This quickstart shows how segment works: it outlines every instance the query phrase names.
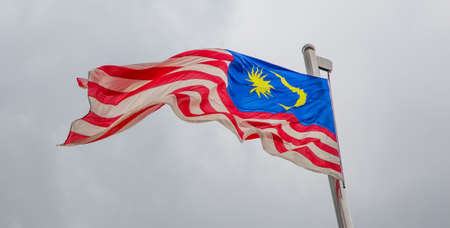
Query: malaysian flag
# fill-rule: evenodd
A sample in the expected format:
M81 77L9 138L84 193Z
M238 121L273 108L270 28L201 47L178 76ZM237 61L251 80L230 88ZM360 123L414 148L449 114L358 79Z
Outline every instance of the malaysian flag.
M77 79L80 86L87 89L90 109L88 114L72 123L69 134L63 145L74 145L85 144L97 141L127 129L167 103L179 118L191 122L218 121L233 132L242 141L260 138L265 151L273 155L281 157L307 169L333 176L338 179L342 179L342 172L327 79L298 73L246 55L223 49L203 49L184 52L162 62L117 66L108 65L99 67L89 72L88 79Z

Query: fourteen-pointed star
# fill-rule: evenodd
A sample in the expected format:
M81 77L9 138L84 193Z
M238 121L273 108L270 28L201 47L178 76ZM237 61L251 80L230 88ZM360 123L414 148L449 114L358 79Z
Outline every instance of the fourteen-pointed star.
M267 99L268 97L267 95L271 96L270 89L274 89L274 87L268 83L270 83L270 81L264 81L264 78L268 75L265 75L261 76L263 72L262 69L258 71L258 67L255 72L253 67L251 73L247 72L249 78L245 80L253 83L251 86L255 87L249 91L251 92L248 93L256 92L259 98L261 97L260 94L263 94Z

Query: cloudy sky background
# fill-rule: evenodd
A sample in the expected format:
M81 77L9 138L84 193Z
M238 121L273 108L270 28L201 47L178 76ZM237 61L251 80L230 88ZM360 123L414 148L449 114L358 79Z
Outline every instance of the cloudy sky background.
M2 0L0 4L0 57L2 73L0 104L1 131L0 156L0 227L11 228L193 227L337 227L326 176L310 172L264 152L258 139L241 145L232 133L217 123L192 124L181 121L166 107L153 114L136 126L123 133L90 145L67 148L56 147L67 135L71 121L88 112L87 92L76 87L75 76L87 76L88 70L106 64L124 65L134 63L161 61L181 51L207 47L227 48L270 61L301 72L306 72L300 48L309 41L317 47L317 54L332 59L335 69L332 75L336 116L348 189L349 204L355 227L450 227L450 165L450 78L447 70L450 57L450 3L444 0L416 1L292 1L109 1L77 1L67 2L50 0L32 1Z

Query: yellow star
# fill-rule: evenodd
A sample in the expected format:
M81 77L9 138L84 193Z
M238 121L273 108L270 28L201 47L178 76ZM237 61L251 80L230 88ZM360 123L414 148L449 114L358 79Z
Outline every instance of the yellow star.
M261 76L263 72L261 68L260 72L257 67L255 72L253 66L252 69L251 73L247 72L249 78L245 80L253 83L251 86L255 87L249 91L251 92L248 93L256 92L259 98L261 98L260 94L262 94L267 98L269 97L266 95L272 96L270 92L270 89L274 89L274 87L268 83L270 83L270 81L264 81L264 78L268 75L265 75Z

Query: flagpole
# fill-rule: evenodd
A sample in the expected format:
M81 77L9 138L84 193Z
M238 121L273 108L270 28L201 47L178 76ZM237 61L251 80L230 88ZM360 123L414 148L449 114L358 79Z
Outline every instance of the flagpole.
M335 177L328 176L332 198L333 200L338 226L340 228L352 228L352 222L347 204L346 196L345 192L345 188L343 189L339 180L334 178ZM332 70L332 62L329 60L320 56L316 56L315 51L315 47L311 44L307 44L303 46L302 51L303 52L306 69L308 74L316 76L321 77L320 70L325 70L328 74L327 80L331 79L330 78L329 74ZM330 92L331 90L331 85L329 82ZM330 94L331 97L331 91Z

